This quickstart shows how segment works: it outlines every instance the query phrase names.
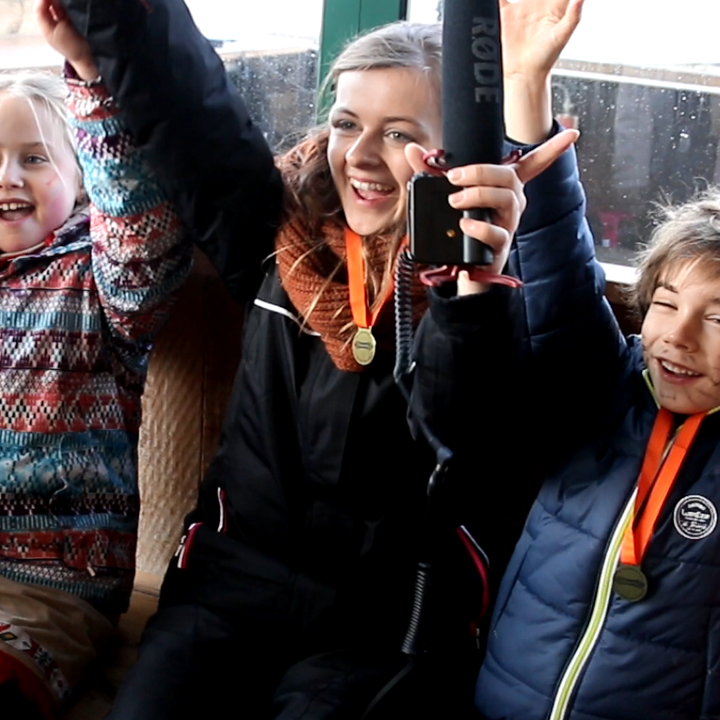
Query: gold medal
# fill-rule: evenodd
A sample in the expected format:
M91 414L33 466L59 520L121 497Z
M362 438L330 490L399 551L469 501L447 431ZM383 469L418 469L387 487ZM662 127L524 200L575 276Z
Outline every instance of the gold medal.
M353 356L357 363L363 366L370 364L374 360L376 349L376 341L370 329L368 328L358 328L352 340L352 350Z
M624 601L635 602L642 600L648 592L648 579L641 569L642 561L661 511L689 448L707 412L697 413L688 417L678 430L675 438L671 439L673 423L672 413L664 408L659 408L645 452L635 495L624 532L619 564L613 577L613 589Z
M373 360L376 353L376 341L372 333L372 329L381 311L392 293L393 287L393 282L387 283L381 301L371 313L369 309L366 292L365 266L362 245L362 238L349 228L345 228L345 235L347 258L348 284L351 314L357 330L351 342L352 355L357 363L362 366L368 366Z
M613 588L618 595L623 599L630 602L636 602L642 600L647 593L648 587L647 578L638 565L620 564L615 573L613 583Z

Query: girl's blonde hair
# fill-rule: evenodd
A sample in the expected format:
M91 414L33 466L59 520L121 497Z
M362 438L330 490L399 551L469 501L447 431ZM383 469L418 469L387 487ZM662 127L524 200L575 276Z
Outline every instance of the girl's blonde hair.
M69 122L65 102L65 98L67 93L65 84L61 78L53 74L34 71L0 72L0 95L8 95L12 97L26 99L35 118L38 128L42 134L42 125L37 113L37 106L44 108L60 132L60 139L71 150L75 160L79 179L83 176L77 159L76 146L74 134ZM49 160L54 163L52 156ZM44 143L46 138L42 137Z
M638 278L630 293L630 298L641 318L647 313L655 291L668 269L692 261L699 261L709 273L720 276L720 187L710 187L682 205L661 205L657 212L659 224L654 231L648 244L637 256Z

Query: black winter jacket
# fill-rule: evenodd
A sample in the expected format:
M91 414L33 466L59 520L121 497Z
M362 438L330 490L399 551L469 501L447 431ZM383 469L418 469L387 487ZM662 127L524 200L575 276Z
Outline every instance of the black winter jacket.
M139 662L111 717L191 717L201 694L206 709L210 687L237 690L241 708L254 717L340 717L327 708L334 703L354 718L401 663L399 649L410 615L416 562L430 557L437 562L436 589L429 643L462 667L455 672L448 660L436 681L444 693L444 711L471 702L472 681L456 693L447 683L473 674L464 648L483 598L465 582L477 574L455 530L461 524L480 531L492 561L501 565L519 528L516 520L488 530L495 506L484 499L506 492L507 485L490 487L479 480L497 473L496 461L478 463L486 447L493 447L495 427L506 427L508 406L503 401L519 356L517 326L508 321L508 307L517 296L503 287L472 298L431 297L431 307L417 333L412 415L435 425L427 409L441 407L453 383L456 362L471 364L478 374L477 399L464 407L442 409L449 421L434 430L446 443L476 433L472 452L460 453L439 498L430 551L421 548L427 482L436 460L422 440L392 379L393 356L381 353L363 373L345 373L334 367L320 339L306 332L271 266L258 292L262 258L270 254L282 186L265 143L248 118L215 53L198 34L179 0L64 0L74 21L87 35L102 74L170 196L238 298L251 300L244 330L243 355L229 407L220 448L203 485L197 509L188 518L186 538L165 579L159 614L149 628ZM485 337L493 337L493 353L482 353ZM342 688L331 704L327 699L334 686ZM290 710L291 695L303 710Z
M369 642L397 649L407 624L425 506L426 485L436 460L421 438L414 439L406 419L407 406L392 378L393 355L381 353L363 373L340 372L332 363L320 338L301 330L301 321L272 269L248 314L241 362L226 419L222 443L204 481L198 509L190 515L186 542L167 578L162 603L197 602L265 618L272 607L277 631L287 636L315 632L318 626L332 633L332 642ZM425 317L415 350L421 365L415 380L425 385L416 398L425 392L441 394L452 380L433 364L437 357L430 345L449 343L450 321L477 311L475 326L488 327L484 309L506 304L509 291L499 289L486 298L433 300L434 313ZM467 504L470 493L455 485L452 474L441 506L442 522L449 531L461 524L475 525L476 508ZM211 562L217 553L225 556L227 572L219 576ZM510 363L511 331L503 329Z

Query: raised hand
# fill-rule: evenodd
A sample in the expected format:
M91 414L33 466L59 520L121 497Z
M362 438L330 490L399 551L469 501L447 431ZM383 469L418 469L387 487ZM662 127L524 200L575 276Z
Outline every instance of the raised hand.
M493 224L464 217L460 221L460 227L464 233L490 246L494 254L493 264L487 268L492 272L500 273L506 264L513 238L526 205L523 187L525 183L538 176L566 151L577 140L579 133L575 130L566 130L559 133L514 163L503 165L478 164L455 168L447 177L459 190L448 197L450 204L457 209L465 210L483 208L492 210ZM414 172L422 172L427 169L423 160L424 149L419 145L412 143L406 146L406 157ZM462 277L458 285L458 294L481 292L487 288L481 283L473 283Z
M34 8L37 20L44 38L52 48L64 56L81 79L88 81L96 79L99 74L87 42L76 30L70 21L60 0L36 0Z
M504 74L509 78L515 75L535 73L543 76L547 76L579 23L584 0L517 0L513 2L506 0L499 0L501 13Z

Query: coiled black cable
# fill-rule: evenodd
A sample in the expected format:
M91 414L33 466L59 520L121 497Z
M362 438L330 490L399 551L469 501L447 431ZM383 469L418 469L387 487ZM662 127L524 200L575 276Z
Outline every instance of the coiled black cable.
M423 627L427 614L431 582L430 550L434 512L433 500L452 459L452 451L444 446L420 417L415 417L415 421L423 436L435 453L437 462L428 483L426 514L419 553L412 607L408 626L400 649L407 659L401 670L393 676L371 701L359 720L366 720L371 717L386 698L414 669L418 660L425 652ZM394 379L406 401L410 403L412 374L415 368L413 356L413 327L411 286L415 268L409 251L405 248L399 256L396 269L394 294L396 334L396 360L393 373Z
M398 259L395 273L394 304L396 339L396 357L393 375L395 381L406 400L410 401L409 377L414 368L412 353L413 337L411 287L414 267L408 248L403 248Z
M410 402L412 374L415 368L415 362L413 358L413 323L411 287L415 266L409 251L406 247L399 255L395 273L394 300L396 343L396 359L393 374L394 379L406 401ZM452 451L440 442L421 417L417 417L415 420L423 436L435 453L437 460L437 466L433 474L429 488L434 487L433 480L436 482L443 475L452 459Z
M423 652L420 641L420 633L426 604L428 599L428 595L431 567L429 563L420 561L418 564L411 615L407 631L401 647L403 653L410 656L415 656Z

